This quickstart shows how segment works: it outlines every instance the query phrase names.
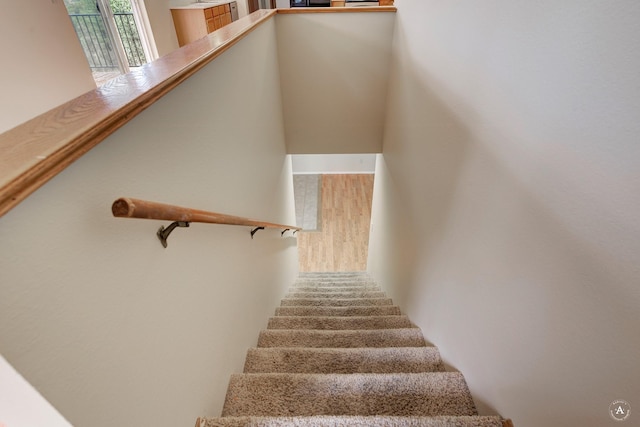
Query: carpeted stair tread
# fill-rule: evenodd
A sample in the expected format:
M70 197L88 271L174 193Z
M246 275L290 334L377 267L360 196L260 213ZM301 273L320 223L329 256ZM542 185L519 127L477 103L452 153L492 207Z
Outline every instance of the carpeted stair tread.
M389 298L360 298L338 299L326 299L304 298L285 298L281 300L281 306L369 306L392 305L392 300Z
M404 315L395 315L393 316L348 316L344 317L328 316L321 317L319 316L278 316L270 318L267 327L269 329L308 329L331 330L395 329L404 328L411 328L416 326Z
M341 299L366 298L387 298L387 295L381 291L361 291L339 292L299 292L290 292L285 295L285 298L300 298L304 299L315 298L321 298L328 299L326 298Z
M376 416L314 416L310 417L226 417L202 419L195 427L502 427L501 417L493 416L466 416L454 417L450 416L418 417Z
M234 374L231 378L221 416L242 416L246 415L269 416L353 415L381 415L414 416L448 415L452 416L477 415L474 403L462 374L455 372L434 372L436 373L365 374Z
M327 282L359 281L374 281L368 274L334 274L330 275L324 274L300 274L297 279L296 282L314 281Z
M402 348L253 348L248 351L244 369L244 373L339 373L343 374L352 373L412 373L444 371L444 366L437 347L404 347Z
M369 280L344 280L334 281L312 280L304 280L300 281L296 281L290 289L295 289L298 287L331 287L335 288L348 287L360 287L377 286L376 282Z
M394 347L424 347L426 344L420 328L405 328L401 329L363 330L342 330L338 331L326 330L282 330L272 329L260 331L258 341L258 347L300 347L323 348Z
M381 292L382 290L379 286L375 285L368 285L366 286L353 286L337 287L315 286L307 286L293 287L288 290L291 292L299 292L330 293L351 292L368 291L377 292Z
M322 289L330 292L334 290L339 292L347 289L362 290L366 290L372 288L381 288L374 282L345 282L340 284L336 283L328 282L324 283L312 282L305 283L299 283L289 287L289 291L292 292L298 291L300 289L305 288Z
M307 271L299 273L299 277L317 276L328 277L332 277L348 275L363 276L369 277L368 271L363 270L353 270L349 271Z
M337 316L341 317L350 316L377 316L400 315L401 311L399 307L394 305L388 305L384 306L355 306L335 307L327 306L323 307L315 306L293 306L277 307L275 311L275 316Z
M269 321L267 329L260 332L257 347L248 350L243 374L233 374L230 380L221 418L199 418L196 427L340 427L344 426L377 427L504 427L500 417L479 417L462 373L446 372L437 347L427 343L420 329L409 320L366 272L301 273Z
M338 286L343 285L346 283L375 283L375 281L369 277L363 276L344 276L342 277L331 278L325 277L300 277L294 282L294 286L300 283L327 283L327 286L338 285Z

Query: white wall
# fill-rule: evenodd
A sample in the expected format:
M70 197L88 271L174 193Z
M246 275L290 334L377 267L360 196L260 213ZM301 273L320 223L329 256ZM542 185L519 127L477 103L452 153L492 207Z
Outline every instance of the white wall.
M609 417L608 406L618 398L637 406L640 393L640 339L637 331L640 324L640 228L637 221L640 213L640 87L637 80L640 73L640 3L628 0L613 2L599 0L459 2L397 0L398 16L384 145L376 174L369 268L442 353L448 364L464 373L482 412L496 412L513 419L517 427L562 426L599 427L618 424Z
M384 13L346 13L277 15L278 46L283 94L285 125L288 152L294 154L376 153L382 150L382 130L385 108L391 44L395 16L394 12Z
M290 160L286 157L276 50L275 21L269 21L130 122L0 219L0 272L0 353L75 426L149 425L166 426L190 425L201 415L219 415L230 373L242 371L246 349L256 344L257 336L297 273L296 238L281 238L279 230L261 231L251 240L248 228L199 224L174 231L165 250L154 235L158 227L167 222L112 218L110 204L120 196L136 197L293 225L295 219ZM241 110L254 118L249 127L237 112ZM263 72L249 79L251 71L258 68Z
M375 173L376 154L338 154L334 155L328 154L319 154L317 155L292 155L292 166L294 174L339 174L362 173Z
M0 16L0 50L4 53L5 59L0 67L0 81L2 81L2 95L0 99L0 133L12 128L95 87L91 72L62 0L54 0L43 2L4 2Z

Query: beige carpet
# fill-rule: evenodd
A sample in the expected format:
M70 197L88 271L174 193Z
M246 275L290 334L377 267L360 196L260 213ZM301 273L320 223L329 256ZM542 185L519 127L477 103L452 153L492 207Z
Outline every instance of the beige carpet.
M195 427L348 427L469 427L502 427L499 417L479 417L475 416L449 417L445 416L431 417L394 417L372 416L344 416L340 417L330 416L318 416L314 417L232 417L213 419L201 419Z
M457 372L446 372L437 348L427 344L421 332L364 273L303 273L287 295L264 331L260 333L257 347L248 351L243 374L232 374L221 418L198 418L197 427L237 427L244 426L267 427L361 426L404 427L416 426L437 427L503 427L501 417L479 417L463 375Z

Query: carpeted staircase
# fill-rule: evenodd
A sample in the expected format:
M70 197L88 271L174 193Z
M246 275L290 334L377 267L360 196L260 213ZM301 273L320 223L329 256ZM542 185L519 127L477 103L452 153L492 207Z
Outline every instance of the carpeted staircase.
M406 317L365 273L302 273L269 322L268 328L260 333L257 347L248 351L243 374L232 374L221 418L199 418L195 427L270 427L291 426L300 427L353 426L500 427L512 425L498 417L477 416L477 412L463 375L457 372L446 372L437 348L426 343L420 330Z

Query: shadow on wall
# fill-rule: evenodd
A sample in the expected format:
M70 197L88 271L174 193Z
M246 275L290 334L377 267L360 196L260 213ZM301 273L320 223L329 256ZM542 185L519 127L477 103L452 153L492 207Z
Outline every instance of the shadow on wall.
M497 112L510 108L509 100L493 94L498 105L490 112L472 110L481 103L473 93L462 99L447 89L451 82L441 82L409 57L410 49L397 49L392 75L383 155L378 164L374 205L374 228L369 269L399 305L438 347L449 366L464 372L481 414L500 413L526 425L565 425L602 426L609 421L607 409L612 400L640 394L634 355L640 354L640 345L633 330L640 322L637 309L638 293L630 284L637 283L638 269L629 256L640 252L637 241L628 237L638 234L615 208L633 204L633 195L612 193L618 186L605 190L602 182L616 184L618 172L612 167L586 171L579 163L582 146L558 141L559 147L546 145L534 128L545 123L545 118L527 118L517 125L500 123Z
M397 84L389 89L389 108L385 132L385 144L381 158L377 165L376 173L384 175L385 179L376 180L376 185L380 182L379 192L374 194L374 204L378 196L385 209L391 209L396 212L392 217L384 215L385 223L374 225L385 231L385 235L394 236L395 242L386 246L398 249L391 254L396 261L385 265L395 266L393 272L373 271L379 277L402 277L399 283L400 291L389 290L399 305L405 307L416 298L420 297L421 290L411 287L422 274L422 270L431 258L431 248L444 237L449 219L454 197L470 144L468 131L455 115L438 97L434 92L424 85L415 71L415 64L398 61L391 73L402 75L401 79L391 79ZM405 183L416 181L421 190L419 194L414 193ZM401 122L393 117L405 117Z

